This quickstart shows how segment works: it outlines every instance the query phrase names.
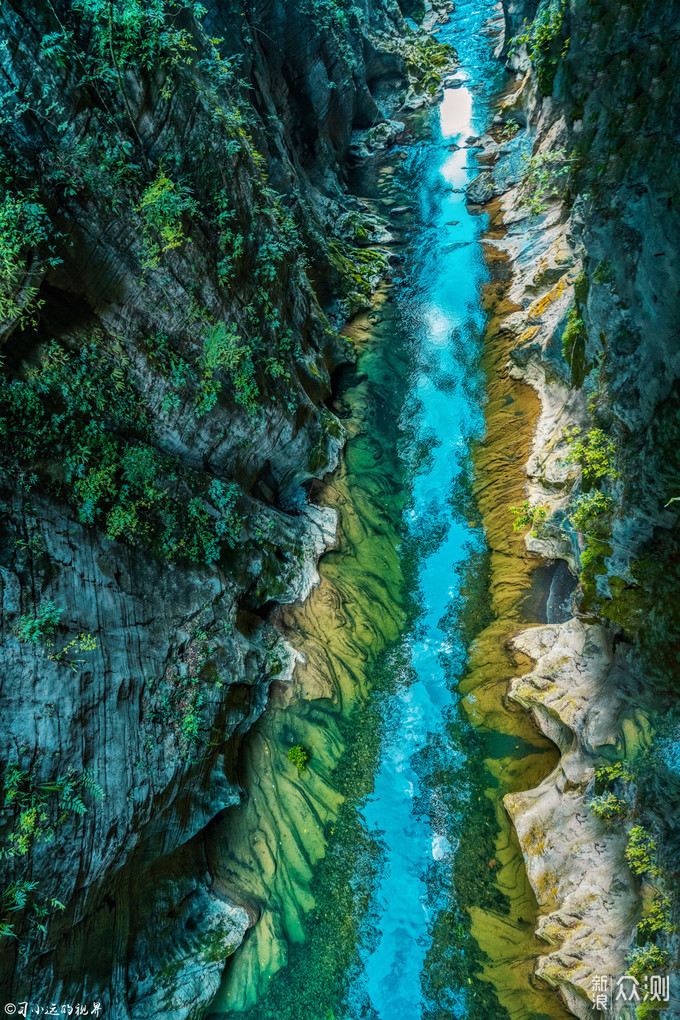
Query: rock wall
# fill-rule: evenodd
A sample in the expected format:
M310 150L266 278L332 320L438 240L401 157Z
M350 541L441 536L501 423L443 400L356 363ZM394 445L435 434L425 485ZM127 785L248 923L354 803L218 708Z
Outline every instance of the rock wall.
M307 502L305 485L335 467L343 428L326 407L332 371L352 354L333 326L364 301L387 263L371 246L383 231L345 191L344 170L358 131L373 145L388 143L400 129L381 110L371 91L386 81L403 98L419 79L436 88L436 52L407 26L391 0L365 0L349 12L328 3L181 4L52 0L48 3L4 1L1 5L3 90L0 255L4 266L0 314L4 361L0 397L2 659L0 677L3 871L0 983L2 1001L101 1002L106 1016L181 1018L200 1015L217 987L224 964L252 921L248 908L214 891L201 829L243 796L236 770L241 738L266 705L270 682L290 676L294 655L267 621L273 606L305 598L316 578L316 560L334 539L335 516Z
M629 972L643 985L652 973L668 973L678 952L673 927L679 782L669 754L678 733L675 619L680 602L675 494L680 478L677 450L679 359L677 265L680 236L680 180L671 154L678 129L677 42L669 5L628 3L619 8L574 2L557 5L504 3L506 22L505 58L517 79L502 98L488 144L490 195L501 191L505 239L493 242L509 253L514 275L508 298L515 308L501 323L515 338L510 371L536 389L542 406L527 470L527 500L518 522L530 526L526 546L540 557L564 559L580 577L570 622L527 629L516 636L515 646L535 661L534 671L512 682L510 696L533 714L540 727L561 749L560 765L537 789L506 797L541 910L538 933L552 945L537 969L579 1018L611 1014L595 1006L593 977L604 975L611 982ZM518 173L512 155L528 145L527 161ZM636 840L644 843L645 860L635 854ZM670 1016L679 1009L673 992Z

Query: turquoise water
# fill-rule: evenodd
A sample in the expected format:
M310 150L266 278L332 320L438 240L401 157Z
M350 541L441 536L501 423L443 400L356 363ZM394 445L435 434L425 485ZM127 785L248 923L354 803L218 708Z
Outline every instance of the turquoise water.
M217 892L249 905L256 921L243 944L230 959L210 1016L265 1020L564 1020L552 992L531 986L530 973L540 949L533 936L534 902L502 803L503 792L548 774L553 751L519 712L512 716L501 702L514 664L504 662L504 627L486 639L483 676L470 687L469 642L491 622L487 551L471 489L471 448L483 435L486 378L482 363L486 323L481 290L489 279L480 241L488 217L467 212L464 189L479 167L466 138L483 133L504 78L484 28L495 9L491 0L461 0L439 37L456 46L461 64L439 103L408 117L409 142L353 173L352 190L389 216L394 230L393 275L366 321L353 325L358 363L343 374L335 409L345 421L349 438L338 469L315 496L341 513L337 546L320 561L321 583L304 604L279 609L278 624L303 657L292 688L274 689L268 709L248 734L238 765L247 798L212 827L205 845ZM299 775L285 755L298 742L310 755L307 770ZM458 682L465 677L467 709L476 704L474 730L459 703Z
M455 46L461 63L454 87L448 87L424 138L408 153L395 182L413 196L415 210L403 279L387 314L395 319L395 329L411 334L412 358L409 391L399 419L403 432L401 455L411 464L409 501L405 513L407 539L424 549L416 568L418 616L402 642L402 657L410 664L383 707L383 733L374 791L359 808L365 826L381 847L381 863L365 923L361 960L350 985L348 1017L371 1016L386 1020L417 1020L426 1006L422 980L435 915L444 907L452 855L458 850L446 809L448 790L422 775L421 761L428 748L437 746L437 770L440 776L465 778L465 754L452 742L442 740L458 699L452 681L465 667L466 647L446 622L447 606L457 602L460 581L472 552L481 548L480 533L463 520L450 497L468 466L471 441L482 437L484 381L479 363L485 320L480 307L480 290L488 276L479 242L487 217L468 213L463 189L476 172L475 151L465 147L466 138L483 132L489 120L488 97L500 87L499 70L481 30L494 9L491 3L463 2L439 37ZM450 988L447 1005L453 1016L466 1016L465 990Z

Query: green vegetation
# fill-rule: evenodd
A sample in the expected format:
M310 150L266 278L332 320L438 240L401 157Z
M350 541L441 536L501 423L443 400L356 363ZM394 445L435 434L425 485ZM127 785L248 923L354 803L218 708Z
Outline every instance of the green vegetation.
M433 97L441 86L443 73L452 68L456 59L455 50L451 46L441 43L434 37L429 35L423 36L415 34L405 38L404 43L407 70L412 81L420 89Z
M300 744L292 746L288 751L287 756L290 762L297 768L299 772L304 772L306 768L306 764L309 756L304 748Z
M570 367L573 386L580 387L583 383L585 375L585 356L587 337L584 321L579 314L576 305L570 309L562 341L562 353Z
M0 456L4 467L26 488L47 484L53 491L61 492L77 511L81 523L100 525L108 536L147 548L166 559L188 558L197 562L213 562L219 558L221 545L235 546L243 523L237 509L239 490L235 483L216 479L208 480L186 469L181 469L178 461L162 453L155 445L151 417L132 380L123 346L114 341L107 349L99 339L73 351L52 341L24 378L0 379L0 433L5 445Z
M142 265L145 270L157 268L160 263L161 254L180 247L186 239L183 227L183 218L196 212L196 205L188 188L171 180L167 175L161 162L155 180L143 190L138 209L144 219L144 234L146 253Z
M252 345L248 342L243 342L233 325L228 327L223 323L218 323L207 331L203 344L203 349L199 364L202 382L195 401L196 413L200 416L212 409L217 401L222 385L216 374L220 369L229 372L233 381L235 401L244 406L253 419L261 412L258 399L260 395L256 380Z
M532 506L527 499L520 507L509 507L515 518L513 525L513 530L517 532L528 526L531 526L531 533L532 537L538 537L542 526L547 518L549 513L549 508L545 506Z
M594 796L589 802L588 806L593 813L602 820L609 821L617 817L622 817L627 812L627 804L611 792L607 792L603 794Z
M525 157L526 165L524 180L526 195L525 201L532 214L538 215L546 211L549 199L558 199L563 202L567 201L571 192L574 175L579 165L578 155L574 150L570 154L563 148L537 154L529 158Z
M574 502L569 516L575 527L581 531L602 538L608 537L610 529L607 519L613 512L614 506L612 499L598 490L594 489L586 493L580 494Z
M677 928L672 922L671 914L672 904L670 896L664 892L658 890L653 900L643 914L643 918L638 926L638 936L647 939L654 938L659 934L669 935L676 932Z
M630 782L634 779L633 774L627 762L619 760L613 763L600 766L596 769L595 774L596 781L603 784L607 784L619 780L623 782Z
M624 796L619 796L610 789L611 785L619 783L618 791L625 790L625 784L633 780L633 774L626 761L618 761L611 764L604 764L595 769L595 793L588 803L588 806L596 816L607 822L611 821L617 818L623 818L629 813L630 805Z
M653 944L649 944L633 949L628 955L628 972L640 982L645 974L662 973L667 970L669 959L668 953Z
M570 38L565 35L564 22L569 0L542 0L533 21L529 26L525 25L524 32L510 41L510 54L517 45L527 44L529 54L535 70L541 94L546 97L552 93L556 73L561 58L565 56L569 47Z
M37 280L47 266L58 264L59 260L53 254L49 254L50 224L45 210L34 195L4 193L0 201L0 328L6 328L16 319L23 327L34 321L41 303L36 299Z
M657 860L657 848L656 843L652 836L648 834L642 826L638 825L631 828L625 853L626 860L634 873L638 875L648 875L652 877L658 877L661 873Z
M386 255L378 250L352 247L335 240L329 243L329 258L345 284L348 298L359 308L370 307L370 297L377 283L386 273L389 265Z
M55 634L62 612L53 602L47 601L42 603L34 614L21 616L19 622L13 630L20 641L34 644L38 644L45 639L50 640Z
M583 436L581 428L575 427L571 429L565 429L564 433L570 445L570 450L565 463L578 463L582 469L584 481L592 485L605 477L614 478L621 477L615 466L616 447L612 439L608 437L601 428L592 428Z
M9 822L9 833L0 849L0 858L9 861L26 861L26 870L33 875L33 869L30 865L31 852L36 844L52 842L71 816L85 814L88 809L85 800L86 795L98 799L103 796L103 791L90 772L77 773L73 768L52 780L37 780L29 768L22 768L17 760L6 765L4 771L4 813ZM30 909L26 922L27 936L36 931L45 932L47 921L51 912L64 909L64 905L52 897L48 902L39 893L40 879L19 877L0 896L0 938L6 937L19 938L20 915Z

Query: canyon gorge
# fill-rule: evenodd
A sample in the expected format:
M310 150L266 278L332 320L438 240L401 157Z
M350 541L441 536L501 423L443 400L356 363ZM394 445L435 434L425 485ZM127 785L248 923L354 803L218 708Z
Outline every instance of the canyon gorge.
M2 560L0 996L4 1010L83 1004L112 1020L359 1020L550 1020L679 1016L680 715L677 696L680 655L680 286L680 20L673 0L232 0L1 0L0 253Z

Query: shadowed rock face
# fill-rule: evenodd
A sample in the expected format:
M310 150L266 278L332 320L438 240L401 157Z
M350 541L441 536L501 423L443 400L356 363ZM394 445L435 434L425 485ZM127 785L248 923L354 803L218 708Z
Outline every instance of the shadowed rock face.
M4 342L1 579L3 637L0 678L4 779L17 788L0 821L5 846L3 920L21 937L2 940L2 1000L101 1002L112 1017L189 1017L211 1000L225 962L252 920L247 910L214 891L200 833L208 821L241 798L237 765L241 738L266 705L270 681L290 676L293 654L266 620L271 606L305 597L316 577L316 559L335 537L335 514L306 504L302 485L334 467L344 429L323 405L334 368L350 355L320 306L339 319L357 303L357 281L337 258L355 202L345 195L343 175L352 132L384 120L369 90L376 79L403 74L404 59L392 51L404 27L397 5L375 0L362 4L364 25L332 22L314 5L211 3L202 26L188 9L161 25L182 35L155 36L146 22L126 36L122 21L111 27L103 4L8 2L0 8L6 95L3 100L3 244L11 263L0 308ZM215 480L236 494L237 517L214 497ZM9 911L19 884L28 898L27 910ZM146 452L134 471L123 458L130 448ZM181 201L164 213L155 187ZM34 393L24 419L16 393ZM29 450L27 421L40 441ZM376 272L368 270L360 282L369 289ZM210 41L225 37L220 56Z

